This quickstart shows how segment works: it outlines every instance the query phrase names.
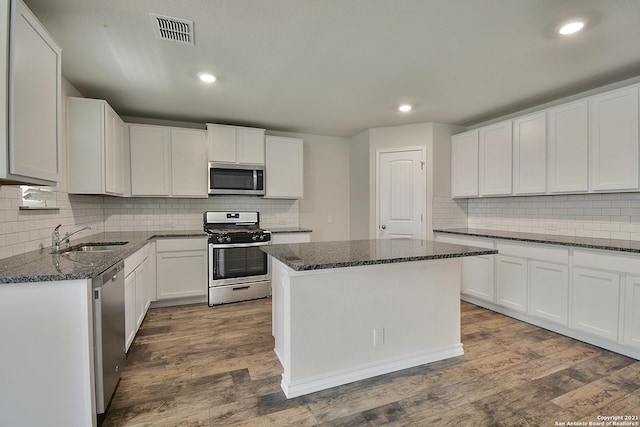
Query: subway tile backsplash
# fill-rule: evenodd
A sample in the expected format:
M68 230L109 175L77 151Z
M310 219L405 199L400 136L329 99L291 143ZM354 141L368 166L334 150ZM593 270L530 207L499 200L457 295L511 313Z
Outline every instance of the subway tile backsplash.
M468 199L466 210L468 217L467 223L470 228L490 229L558 235L633 240L640 240L640 193L612 193L604 194L566 195Z
M295 200L281 200L242 196L218 196L204 199L152 198L125 198L71 195L64 192L55 192L58 210L18 210L22 200L20 186L1 186L0 191L0 259L43 248L49 250L51 243L51 235L55 226L62 224L61 233L89 225L94 229L79 233L76 238L107 231L196 230L202 229L202 213L207 210L236 210L259 211L261 215L261 225L265 227L299 227L299 202Z

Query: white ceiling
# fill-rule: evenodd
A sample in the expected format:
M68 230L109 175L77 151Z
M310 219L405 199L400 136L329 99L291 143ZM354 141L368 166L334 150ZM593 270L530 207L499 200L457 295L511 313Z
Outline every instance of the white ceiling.
M63 74L84 96L106 99L120 115L195 122L212 122L256 126L274 130L349 137L367 128L421 122L435 122L469 125L618 80L640 75L640 0L134 0L24 0L63 48ZM195 21L195 46L155 39L149 12ZM587 30L572 37L559 37L554 30L561 21L578 16L588 18ZM209 87L196 79L198 71L211 70L220 80ZM407 115L394 110L402 102L414 103L416 109Z

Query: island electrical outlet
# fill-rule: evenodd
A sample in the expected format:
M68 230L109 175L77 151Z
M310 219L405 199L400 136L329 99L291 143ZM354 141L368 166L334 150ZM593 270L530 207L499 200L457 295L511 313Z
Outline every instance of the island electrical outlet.
M373 329L373 345L375 346L379 346L384 344L384 328L382 327L378 327Z

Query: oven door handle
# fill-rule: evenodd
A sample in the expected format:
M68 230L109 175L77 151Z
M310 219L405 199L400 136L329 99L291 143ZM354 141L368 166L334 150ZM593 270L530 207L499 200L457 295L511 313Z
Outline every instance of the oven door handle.
M210 243L211 248L214 249L219 249L240 248L253 247L269 245L272 243L270 242L258 242L254 243L248 243L224 244Z

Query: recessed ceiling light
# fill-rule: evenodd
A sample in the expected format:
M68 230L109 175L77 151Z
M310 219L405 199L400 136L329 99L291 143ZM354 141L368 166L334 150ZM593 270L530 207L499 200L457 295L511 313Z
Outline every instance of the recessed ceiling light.
M408 112L412 110L412 106L408 104L403 104L398 107L398 109L400 112L404 112L404 113Z
M586 24L582 21L577 20L569 22L568 22L562 25L558 31L561 35L568 35L573 34L583 29L585 25Z
M199 73L198 76L200 80L206 83L212 83L216 81L216 77L212 74L208 73Z

